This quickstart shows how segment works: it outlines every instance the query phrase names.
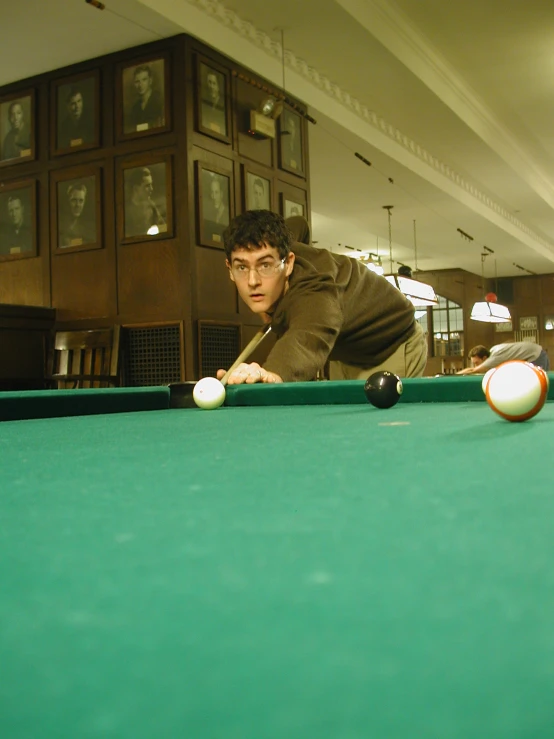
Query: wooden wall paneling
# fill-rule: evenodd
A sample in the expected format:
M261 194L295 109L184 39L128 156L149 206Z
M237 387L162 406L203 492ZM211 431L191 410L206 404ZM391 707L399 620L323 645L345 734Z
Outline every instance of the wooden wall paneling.
M257 140L247 134L251 108L257 108L269 85L215 50L183 34L53 71L9 86L0 91L0 95L34 89L36 118L45 124L36 127L35 159L4 168L7 178L37 179L38 256L8 264L0 263L0 284L12 301L56 306L65 321L109 326L116 322L183 321L185 374L189 377L197 370L197 350L194 344L195 321L202 318L242 322L236 292L225 268L222 245L197 246L198 195L195 179L195 161L222 166L231 184L231 216L245 207L241 164L272 181L271 208L278 209L276 177L295 187L299 185L309 204L307 139L304 135L305 178L277 170L276 143L273 139ZM121 244L117 233L122 196L114 169L123 160L139 158L153 150L169 152L173 162L173 238ZM56 186L71 171L84 171L94 167L101 167L101 242L94 251L79 243L67 251L57 248ZM171 110L163 126L155 131L121 132L121 71L142 61L165 58L166 98ZM92 75L99 79L99 148L60 151L53 140L56 121L55 90L66 81ZM193 61L198 55L225 75L229 86L229 141L195 130L194 116L198 82ZM250 325L253 318L248 310L244 323Z
M196 263L195 286L197 295L198 317L204 319L212 319L231 320L236 319L238 296L235 286L229 276L228 270L225 264L225 254L223 250L200 247L196 247Z
M123 320L160 320L164 316L170 319L182 315L183 294L187 292L187 286L182 284L180 277L180 265L176 240L137 243L120 246L118 250L118 287L119 313Z
M81 165L51 172L50 191L50 233L52 305L82 315L94 316L113 315L117 312L113 250L107 247L114 242L110 232L113 216L105 210L106 188L110 191L111 176L106 176L106 162L99 162L94 165ZM87 222L85 233L90 233L94 222L94 241L88 241L86 234L81 244L79 238L70 239L67 246L62 246L58 234L64 230L64 221L58 215L58 198L68 197L66 186L73 184L77 185L82 181L89 183L91 178L95 178L95 199L93 212L91 188L87 192L85 206L89 205L90 213L94 212L94 221ZM65 206L65 202L61 202L60 207Z
M115 200L117 204L116 212L117 228L118 287L119 309L124 316L136 315L137 320L145 320L166 314L171 317L180 316L182 312L181 297L183 290L181 265L179 255L179 242L176 236L174 212L175 193L174 152L174 148L167 150L158 150L117 159ZM158 172L162 164L165 169L165 180L154 182L153 198L162 211L165 204L166 230L154 235L125 235L125 172L139 171L145 167L155 176L163 173Z
M174 130L176 141L174 176L174 211L177 258L180 290L179 299L180 303L178 315L182 317L182 334L183 356L182 379L194 376L195 348L193 343L195 319L195 296L192 287L193 282L194 242L194 200L193 173L190 164L191 158L190 154L193 126L192 112L193 84L193 72L188 45L188 38L183 36L179 38L174 52L172 88L173 92Z
M43 266L42 261L39 257L31 259L15 260L0 263L0 303L4 304L34 306L43 306Z

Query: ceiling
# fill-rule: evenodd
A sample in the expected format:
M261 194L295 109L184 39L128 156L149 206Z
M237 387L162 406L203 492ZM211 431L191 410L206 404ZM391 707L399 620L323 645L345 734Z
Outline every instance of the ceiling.
M466 0L462 3L447 3L442 0L247 0L106 0L103 12L80 0L28 0L11 6L10 21L0 29L0 85L104 54L185 31L281 86L284 72L286 90L306 102L317 124L309 124L309 136L313 239L321 246L351 254L349 247L382 254L388 270L390 254L386 205L392 205L392 260L416 266L422 269L462 268L479 273L484 245L493 251L484 264L487 274L500 276L554 272L554 11L545 0ZM284 71L280 44L283 37L286 52ZM369 167L354 156L357 151L371 163ZM462 238L459 228L474 240Z

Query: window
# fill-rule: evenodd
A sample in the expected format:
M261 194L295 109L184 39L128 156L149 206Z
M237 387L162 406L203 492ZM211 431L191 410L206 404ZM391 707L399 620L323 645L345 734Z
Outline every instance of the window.
M438 305L424 309L416 310L415 315L424 332L433 336L433 342L430 348L431 356L463 356L464 352L463 331L463 311L461 306L441 296L438 296Z
M439 301L437 306L433 306L431 313L431 317L433 334L434 339L433 344L433 352L434 356L451 356L458 355L462 356L464 352L463 341L463 312L461 306L441 296L437 296Z

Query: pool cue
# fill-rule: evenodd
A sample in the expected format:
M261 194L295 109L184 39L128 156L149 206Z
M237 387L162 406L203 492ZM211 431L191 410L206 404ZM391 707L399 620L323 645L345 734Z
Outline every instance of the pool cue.
M271 331L271 327L270 325L256 333L256 334L251 340L235 361L227 371L220 381L225 386L231 373L242 363L243 363L254 350Z

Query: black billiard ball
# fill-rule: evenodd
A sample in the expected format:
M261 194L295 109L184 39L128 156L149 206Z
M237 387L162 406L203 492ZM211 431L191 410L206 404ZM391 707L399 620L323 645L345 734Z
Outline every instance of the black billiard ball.
M364 387L365 396L372 405L378 408L389 408L395 405L398 401L403 390L403 385L401 379L396 375L388 371L380 371L371 375L366 381Z

